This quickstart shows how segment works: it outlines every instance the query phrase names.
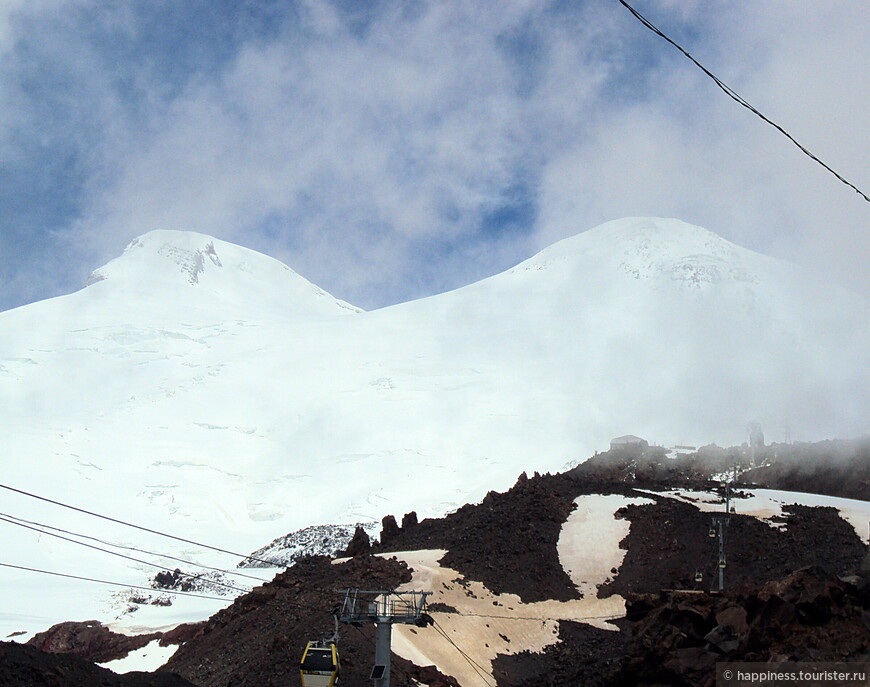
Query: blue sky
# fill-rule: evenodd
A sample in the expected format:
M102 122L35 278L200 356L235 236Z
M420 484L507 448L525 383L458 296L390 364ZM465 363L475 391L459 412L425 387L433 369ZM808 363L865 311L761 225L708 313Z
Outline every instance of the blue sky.
M870 205L826 174L771 129L729 100L668 45L647 31L614 0L378 2L215 0L3 0L0 17L0 310L79 289L88 273L119 253L132 238L154 228L196 230L271 254L335 295L369 309L457 287L507 268L553 242L611 219L633 215L674 216L706 227L742 245L808 266L851 289L870 295ZM637 7L733 87L864 190L870 187L870 68L864 56L870 9L862 0L773 0L763 3L733 3L722 0L638 0Z

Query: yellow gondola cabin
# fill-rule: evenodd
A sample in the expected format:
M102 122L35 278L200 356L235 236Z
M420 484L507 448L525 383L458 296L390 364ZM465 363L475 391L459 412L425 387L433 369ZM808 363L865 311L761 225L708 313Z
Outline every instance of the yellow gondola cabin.
M300 663L301 687L334 687L338 682L340 671L339 655L336 645L332 642L324 644L316 642L308 642Z

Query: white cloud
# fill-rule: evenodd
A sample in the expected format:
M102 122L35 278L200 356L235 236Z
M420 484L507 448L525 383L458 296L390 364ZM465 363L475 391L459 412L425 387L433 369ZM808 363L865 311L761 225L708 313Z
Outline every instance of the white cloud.
M703 225L743 245L806 264L859 291L870 294L870 275L863 266L870 253L870 205L802 154L780 134L729 99L687 62L670 60L648 76L652 96L644 102L627 106L609 104L593 135L547 161L541 187L540 246L604 220L627 215L674 216ZM870 101L870 68L859 56L870 25L870 13L862 2L800 3L775 2L734 7L719 13L714 32L693 53L744 97L865 190L870 186L870 134L866 111ZM649 32L648 40L659 41L661 51L676 51Z
M82 1L80 14L60 12L47 0L40 51L73 86L57 96L66 124L52 123L47 130L56 140L73 141L85 168L79 216L63 233L65 244L88 256L83 274L138 234L158 227L200 230L271 253L337 295L367 307L460 285L527 257L529 251L612 218L637 214L676 216L703 225L749 247L817 266L837 280L869 293L867 204L799 153L770 128L731 101L663 41L644 29L619 4L591 2L564 10L545 2L439 2L381 7L359 25L325 0L300 2L296 19L267 37L253 33L226 60L168 82L147 53L126 65L109 64L81 30L87 17L121 42L144 32L132 4L113 11ZM860 59L870 17L864 2L677 3L663 0L639 8L657 24L689 39L693 52L730 84L860 186L870 186L867 62ZM512 200L519 186L539 215L527 228L502 235L486 218ZM10 94L20 124L34 105L12 88L21 60L0 71L0 98ZM0 50L10 45L8 14L0 10Z
M363 39L354 35L319 3L312 3L304 40L254 42L244 47L227 70L213 81L195 84L173 103L150 135L138 136L123 152L114 183L94 195L88 214L76 230L115 244L117 234L134 235L156 227L197 229L242 242L269 222L278 247L289 242L298 247L302 261L314 261L313 272L339 269L331 276L341 289L361 289L367 282L384 283L373 271L385 269L404 280L413 244L420 240L461 240L478 234L483 216L503 203L530 147L523 117L523 103L515 96L511 68L497 44L498 26L506 21L493 4L483 9L459 3L434 3L418 16L402 17L396 11L375 20Z

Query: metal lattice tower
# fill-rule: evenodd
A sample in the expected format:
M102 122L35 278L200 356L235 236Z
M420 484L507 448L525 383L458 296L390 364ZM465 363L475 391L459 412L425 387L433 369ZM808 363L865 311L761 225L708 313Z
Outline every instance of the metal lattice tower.
M365 591L357 589L349 589L344 591L344 597L338 619L342 622L359 626L366 623L376 624L376 636L375 661L371 675L375 687L390 687L391 630L394 623L409 624L426 627L433 620L426 612L426 599L432 592L416 591L397 592L393 591Z
M730 515L725 515L713 516L712 521L713 528L715 529L718 542L718 590L723 592L725 583L724 578L726 564L725 549L725 533L726 529L730 523Z

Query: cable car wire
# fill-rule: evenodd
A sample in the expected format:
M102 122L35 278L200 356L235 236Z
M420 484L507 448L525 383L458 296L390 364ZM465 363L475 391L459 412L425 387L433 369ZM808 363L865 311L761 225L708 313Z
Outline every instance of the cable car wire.
M188 539L183 538L160 531L111 517L71 505L3 484L0 484L0 488L59 506L119 524L204 548L227 554L247 560L263 563L269 567L283 567L275 562L266 560Z
M470 613L459 611L433 611L450 615L466 617L475 617L493 619L540 621L547 621L560 622L564 621L583 622L590 620L613 620L623 618L624 615L585 616L577 618L564 617L560 618L546 617L494 615Z
M113 547L160 557L205 569L253 580L262 583L266 581L261 578L226 569L206 565L189 560L162 553L147 550L124 544L119 544L91 536L75 532L43 523L33 521L0 512L0 516L21 522L77 537L94 541Z
M480 667L463 651L446 634L441 628L433 623L433 630L439 635L448 641L457 650L460 655L471 668L484 683L488 687L493 687L484 672L482 674Z
M172 539L186 543L238 557L247 560L261 562L275 568L275 562L266 560L214 546L195 541L175 536L164 532L107 516L45 497L34 493L12 487L4 484L0 484L0 488L46 502L99 518ZM620 615L594 616L588 616L580 618L563 618L543 617L515 616L488 614L465 613L456 611L446 613L459 616L511 620L542 621L548 621L559 622L568 620L572 620L578 622L583 622L589 620L612 620L624 617ZM322 610L320 608L296 602L291 605L301 608L305 608L313 610ZM131 560L167 570L167 569L152 563L131 558ZM92 548L101 549L73 540L67 540ZM77 536L87 537L87 535L80 535L63 530L59 530ZM164 554L154 553L153 555L163 556L167 558L173 558ZM114 552L103 550L107 553L127 557ZM235 587L236 590L246 593L250 591ZM218 568L212 568L220 571L229 573L232 571L228 571ZM12 516L7 516L12 520L23 520ZM155 590L145 587L139 587L153 592ZM191 594L172 591L166 593ZM39 525L53 529L60 529L45 525ZM36 530L50 535L53 533ZM265 582L257 578L253 578L260 582ZM15 521L10 524L20 524ZM283 586L279 581L277 586ZM174 559L184 562L183 559ZM218 598L216 597L205 597L208 598ZM24 521L33 524L29 521ZM92 537L87 538L96 539Z
M776 129L787 138L807 156L835 176L838 180L858 193L865 201L870 202L870 197L855 185L847 180L800 143L787 131L781 126L767 117L705 67L685 49L670 38L624 0L618 0L624 7L647 28L671 44L693 63L705 74L727 95L736 102Z
M461 649L455 641L449 636L444 628L435 622L433 622L433 626L436 631L458 650L463 657L488 686L489 682L487 678L489 674L487 670L468 655L465 651Z
M0 516L1 521L24 528L82 546L132 561L150 566L166 572L173 573L173 570L157 564L116 552L83 542L52 532L44 530ZM211 584L243 593L247 593L251 591L237 586L209 579L204 574L194 575L186 573L182 573L184 577L190 580L204 580Z
M217 597L193 593L170 590L157 590L153 588L123 583L51 571L44 570L0 562L0 566L15 569L55 576L99 583L114 586L143 590L155 593L174 595L178 595L222 601L226 602L228 599L224 597Z
M69 574L0 562L1 567L54 576L91 582L130 589L136 589L161 594L186 596L227 602L226 598L173 590L159 589L83 576ZM437 621L432 623L435 631L447 640L459 653L488 687L495 687L495 683L490 683L488 671L467 654L447 633L445 629ZM558 621L566 619L548 618L532 618L513 616L492 616L473 614L451 613L451 615L501 618L517 620L549 620ZM322 611L322 607L316 607L304 604L293 603L292 606ZM395 670L403 675L405 679L410 681L411 677L407 671L395 665ZM351 625L368 642L374 646L374 641L363 633L360 628ZM590 616L585 619L621 617L622 616Z
M437 622L433 624L433 628L453 646L481 679L488 687L496 687L495 683L490 682L488 672L474 660L468 656Z

